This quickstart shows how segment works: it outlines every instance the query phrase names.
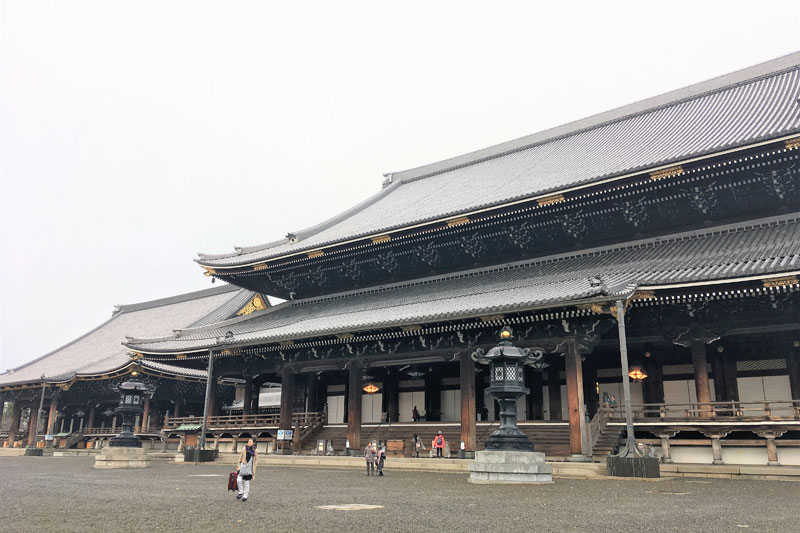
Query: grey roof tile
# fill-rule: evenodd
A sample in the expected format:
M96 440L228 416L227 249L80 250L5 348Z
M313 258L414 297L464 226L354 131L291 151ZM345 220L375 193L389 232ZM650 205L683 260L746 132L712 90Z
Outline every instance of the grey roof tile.
M0 375L0 386L40 381L43 374L47 380L62 381L77 376L107 373L120 368L130 362L129 351L122 343L128 335L152 336L168 334L174 329L187 327L246 291L227 285L167 298L136 304L119 306L110 319L79 338L35 360Z
M286 302L262 312L207 327L180 331L179 336L157 339L134 339L128 344L131 348L149 353L194 351L222 345L227 332L232 332L236 345L299 339L339 333L573 304L585 299L607 295L628 296L636 287L724 279L787 272L800 269L800 212L746 223L734 224L540 258L535 260L315 298ZM590 278L602 279L605 288L592 286Z
M238 248L236 253L200 256L199 263L212 267L241 265L311 249L349 239L373 235L427 221L431 221L564 189L761 141L800 132L800 54L794 54L774 63L780 71L765 75L764 68L753 67L751 79L723 77L720 86L709 82L698 85L704 92L690 88L675 92L679 95L687 94L687 98L673 97L668 103L640 109L629 115L609 115L608 120L553 135L532 136L529 144L517 142L504 152L502 146L484 153L399 173L393 183L370 198L330 220L296 233L297 243L284 239L266 245Z

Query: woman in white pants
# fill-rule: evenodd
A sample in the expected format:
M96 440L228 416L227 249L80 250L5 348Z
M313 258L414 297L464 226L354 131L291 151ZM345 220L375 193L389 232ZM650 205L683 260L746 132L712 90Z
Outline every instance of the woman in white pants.
M251 437L246 446L242 451L236 469L238 473L237 480L238 490L237 499L246 502L249 495L250 481L254 479L257 461L257 455L255 442Z

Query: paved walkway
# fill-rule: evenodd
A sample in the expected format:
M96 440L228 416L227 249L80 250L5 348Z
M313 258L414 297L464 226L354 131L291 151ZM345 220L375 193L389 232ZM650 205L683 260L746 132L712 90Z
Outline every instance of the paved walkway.
M228 465L184 465L155 461L149 469L120 471L92 470L92 457L1 457L0 462L0 523L4 531L331 531L508 531L518 527L528 531L739 531L797 531L800 483L750 480L706 479L677 479L650 481L560 479L546 486L498 486L470 485L465 474L393 471L389 463L385 478L366 477L358 470L295 468L264 464L253 483L250 501L240 504L226 488ZM383 506L375 509L342 511L318 507L345 504L363 504Z

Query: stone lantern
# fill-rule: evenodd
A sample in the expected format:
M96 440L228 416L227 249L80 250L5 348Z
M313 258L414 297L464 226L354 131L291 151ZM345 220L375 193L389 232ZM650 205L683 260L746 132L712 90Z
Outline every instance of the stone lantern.
M501 342L487 352L479 348L471 357L478 363L490 365L490 384L488 390L491 396L498 401L499 407L500 428L491 435L486 444L486 450L533 451L533 444L518 427L516 421L517 399L529 393L524 382L524 364L538 364L544 356L532 354L529 349L516 347L510 342L513 337L511 327L505 326L500 334Z
M533 444L517 426L516 419L516 403L519 398L529 392L524 383L524 365L540 363L543 354L532 354L529 349L515 347L511 342L513 336L510 327L504 327L500 334L500 343L486 352L480 348L472 354L473 361L490 365L490 377L489 394L498 401L500 408L500 428L489 437L484 451L476 451L474 462L469 465L470 483L531 484L552 483L552 467L545 462L545 454L533 451Z
M126 381L119 386L120 400L115 412L122 417L122 426L120 434L110 440L109 446L114 447L135 447L139 448L142 446L141 441L133 432L133 428L135 417L143 412L144 397L147 392L147 387L139 381Z

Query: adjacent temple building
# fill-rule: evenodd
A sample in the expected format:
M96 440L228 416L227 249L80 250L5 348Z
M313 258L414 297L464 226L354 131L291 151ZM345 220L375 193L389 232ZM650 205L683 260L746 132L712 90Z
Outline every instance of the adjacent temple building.
M541 362L524 370L529 394L518 402L519 425L548 456L599 460L617 448L623 428L622 372L633 377L632 406L637 437L667 462L763 464L800 464L800 57L798 53L556 128L448 160L386 175L381 191L337 216L275 242L197 258L206 275L226 284L218 289L120 308L107 323L61 349L0 376L0 395L12 404L6 445L42 444L96 446L113 433L114 385L135 371L153 391L138 428L166 448L189 444L201 426L206 380L212 380L207 437L219 450L236 450L239 439L256 435L271 450L279 429L294 429L294 451L312 450L319 440L331 441L334 453L362 449L367 440L410 439L416 433L428 441L441 429L453 449L479 450L499 418L496 406L485 392L491 376L470 354L495 345L500 328L511 326L517 345L545 354ZM621 368L615 306L622 304L631 367ZM271 389L280 393L274 407L266 400ZM39 432L36 414L41 401L44 406Z

